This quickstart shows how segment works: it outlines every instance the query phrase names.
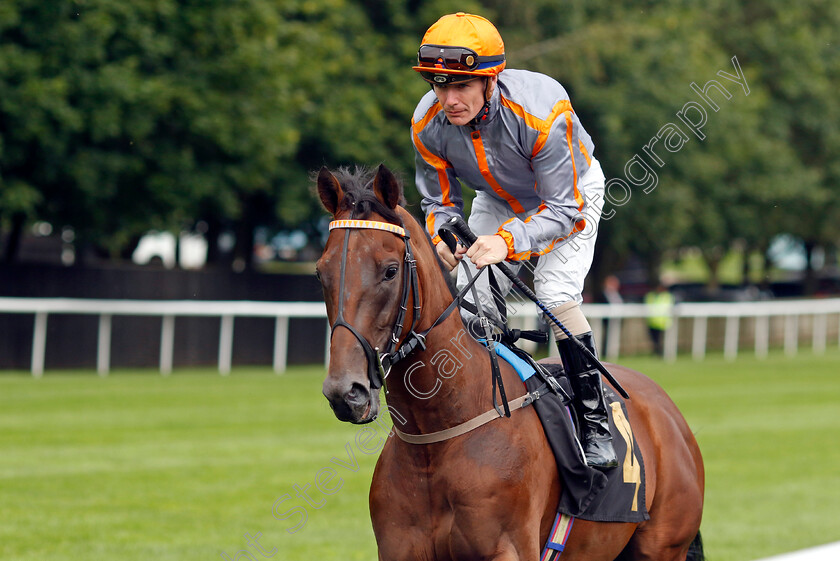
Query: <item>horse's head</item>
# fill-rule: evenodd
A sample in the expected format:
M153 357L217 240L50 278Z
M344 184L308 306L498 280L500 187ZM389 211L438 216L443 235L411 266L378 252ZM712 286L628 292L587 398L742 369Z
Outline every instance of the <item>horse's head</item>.
M379 390L382 380L379 358L382 353L392 350L403 328L406 312L401 306L409 309L411 276L405 255L411 255L409 241L396 206L402 201L401 188L393 174L384 166L380 166L372 180L366 172L340 170L337 177L325 168L321 169L317 181L318 193L324 206L333 216L326 246L316 268L324 293L329 322L332 327L328 373L323 386L323 392L338 419L355 423L371 422L379 412Z

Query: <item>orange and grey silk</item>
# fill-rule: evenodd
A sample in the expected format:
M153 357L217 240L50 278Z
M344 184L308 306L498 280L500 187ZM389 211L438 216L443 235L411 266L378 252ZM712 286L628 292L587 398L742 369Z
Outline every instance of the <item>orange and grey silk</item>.
M497 232L508 244L508 259L519 260L547 253L586 227L583 218L585 199L580 187L582 177L589 168L594 149L592 140L573 111L567 92L558 82L545 75L522 70L507 69L501 73L491 99L490 110L486 119L476 126L457 126L449 123L434 92L430 91L422 98L413 115L411 131L416 163L416 185L421 195L427 230L437 243L437 228L453 215L463 215L461 183L504 201L518 214L530 212L524 219L514 218L504 223Z

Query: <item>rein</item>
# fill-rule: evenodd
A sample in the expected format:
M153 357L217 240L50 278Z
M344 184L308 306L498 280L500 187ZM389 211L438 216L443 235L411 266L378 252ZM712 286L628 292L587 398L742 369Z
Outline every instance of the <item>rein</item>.
M330 221L329 230L346 229L341 258L337 317L331 328L331 339L338 327L344 327L354 335L362 347L368 363L368 375L372 389L377 391L384 385L393 365L408 356L419 347L425 350L427 334L446 319L458 307L467 291L474 290L474 285L484 268L473 277L429 328L419 333L415 331L421 311L416 261L413 256L408 232L401 226L387 222L351 219ZM351 325L344 319L344 293L349 236L352 229L372 229L386 231L401 237L405 245L404 269L401 299L398 314L388 342L384 350L374 347ZM424 444L443 441L466 433L499 417L510 416L511 410L527 407L543 394L545 387L510 401L506 400L496 355L490 334L488 321L482 312L478 298L474 295L488 342L492 365L493 409L454 427L429 434L407 434L394 427L395 432L403 441L414 444ZM409 294L413 297L413 313L408 335L400 346L399 337L403 329ZM497 383L502 400L503 411L496 402L496 391Z

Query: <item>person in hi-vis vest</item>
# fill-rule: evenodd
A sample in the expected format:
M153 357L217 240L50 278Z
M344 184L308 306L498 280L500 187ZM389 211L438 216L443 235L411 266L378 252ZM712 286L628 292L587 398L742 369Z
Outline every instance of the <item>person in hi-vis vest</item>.
M664 352L664 334L671 325L672 321L672 313L674 302L674 296L661 281L654 290L647 293L645 297L645 303L648 307L647 314L647 322L654 353L659 356L663 356Z

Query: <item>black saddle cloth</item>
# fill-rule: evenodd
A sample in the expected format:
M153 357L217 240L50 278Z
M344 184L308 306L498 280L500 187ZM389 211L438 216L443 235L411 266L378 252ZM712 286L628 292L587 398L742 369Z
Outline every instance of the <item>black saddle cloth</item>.
M558 512L587 520L607 522L640 522L650 518L645 505L644 467L642 455L635 441L624 401L605 383L604 390L613 442L619 463L618 467L602 471L588 466L585 462L569 403L566 397L550 392L533 403L542 424L550 446L553 451L563 486ZM542 372L526 380L525 385L530 393L544 385L543 377L553 376L571 397L570 385L561 365L539 362Z

